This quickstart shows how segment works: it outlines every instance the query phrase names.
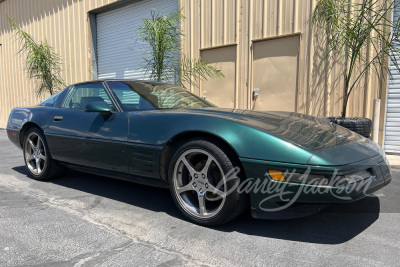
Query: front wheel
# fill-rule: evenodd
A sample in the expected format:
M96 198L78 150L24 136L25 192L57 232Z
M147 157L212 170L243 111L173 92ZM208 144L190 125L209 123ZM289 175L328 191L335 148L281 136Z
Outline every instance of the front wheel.
M61 166L51 158L47 144L44 136L41 130L37 128L30 128L25 136L23 149L25 164L30 174L37 180L45 180L53 178L61 175L65 171L65 167Z
M222 224L238 216L248 206L246 201L247 196L239 193L236 189L240 182L240 177L244 174L237 164L236 155L223 150L211 140L193 139L180 146L175 153L171 161L169 169L169 180L170 190L175 203L184 216L192 221L199 224L209 226L213 226Z

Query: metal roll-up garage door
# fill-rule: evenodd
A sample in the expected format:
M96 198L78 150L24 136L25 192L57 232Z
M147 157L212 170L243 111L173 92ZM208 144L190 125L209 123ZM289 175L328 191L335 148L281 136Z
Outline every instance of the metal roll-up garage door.
M393 62L389 62L389 66L393 74L388 83L387 104L385 128L385 133L384 148L386 152L400 153L400 74L397 70ZM399 16L400 10L400 6L396 4L393 20L397 23ZM400 47L400 43L396 45ZM400 58L396 59L400 61Z
M138 37L138 26L143 23L143 19L151 16L151 10L155 9L163 14L167 14L171 12L178 11L178 0L144 0L142 1L134 1L132 4L102 13L96 15L97 35L97 76L99 79L110 78L125 79L123 78L146 79L143 68L145 61L143 58L149 55L145 51L149 51L149 47L141 43Z

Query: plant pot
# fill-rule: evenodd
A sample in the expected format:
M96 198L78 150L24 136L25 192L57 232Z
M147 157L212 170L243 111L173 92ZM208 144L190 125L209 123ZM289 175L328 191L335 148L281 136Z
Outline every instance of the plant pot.
M371 133L372 127L372 122L371 120L367 118L353 117L348 117L344 118L340 117L326 117L330 122L334 123L346 128L359 134L367 138L369 138Z

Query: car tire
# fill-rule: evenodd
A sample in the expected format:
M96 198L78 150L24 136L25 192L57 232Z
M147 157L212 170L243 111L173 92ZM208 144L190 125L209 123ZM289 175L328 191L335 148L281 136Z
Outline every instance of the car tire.
M172 197L176 205L183 215L191 221L204 226L214 226L223 224L233 219L242 213L245 209L249 207L248 195L238 192L237 187L244 178L244 171L239 167L240 165L236 155L227 149L223 149L223 145L210 139L191 139L178 146L174 153L169 165L168 178L169 185ZM234 171L239 169L239 173Z
M351 117L341 118L343 117L328 117L325 119L327 119L331 122L337 124L341 126L357 133L363 136L364 137L369 138L371 133L372 127L372 122L371 120L367 118Z
M43 133L39 128L33 127L28 130L25 136L23 144L23 152L25 164L28 171L35 180L46 180L60 176L66 172L66 168L54 160L52 158L50 154L46 139Z

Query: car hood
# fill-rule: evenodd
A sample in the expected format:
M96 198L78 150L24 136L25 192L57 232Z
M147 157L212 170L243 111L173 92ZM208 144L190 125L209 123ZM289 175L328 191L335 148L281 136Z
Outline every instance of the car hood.
M239 123L247 125L277 137L312 152L315 155L310 159L309 163L327 165L329 162L336 165L347 164L351 158L351 162L355 162L370 158L382 153L380 146L368 139L361 136L354 132L340 126L332 123L325 119L292 112L263 112L247 110L212 108L205 108L203 109L188 109L184 112L195 113L200 113L203 115L219 117L235 121Z

